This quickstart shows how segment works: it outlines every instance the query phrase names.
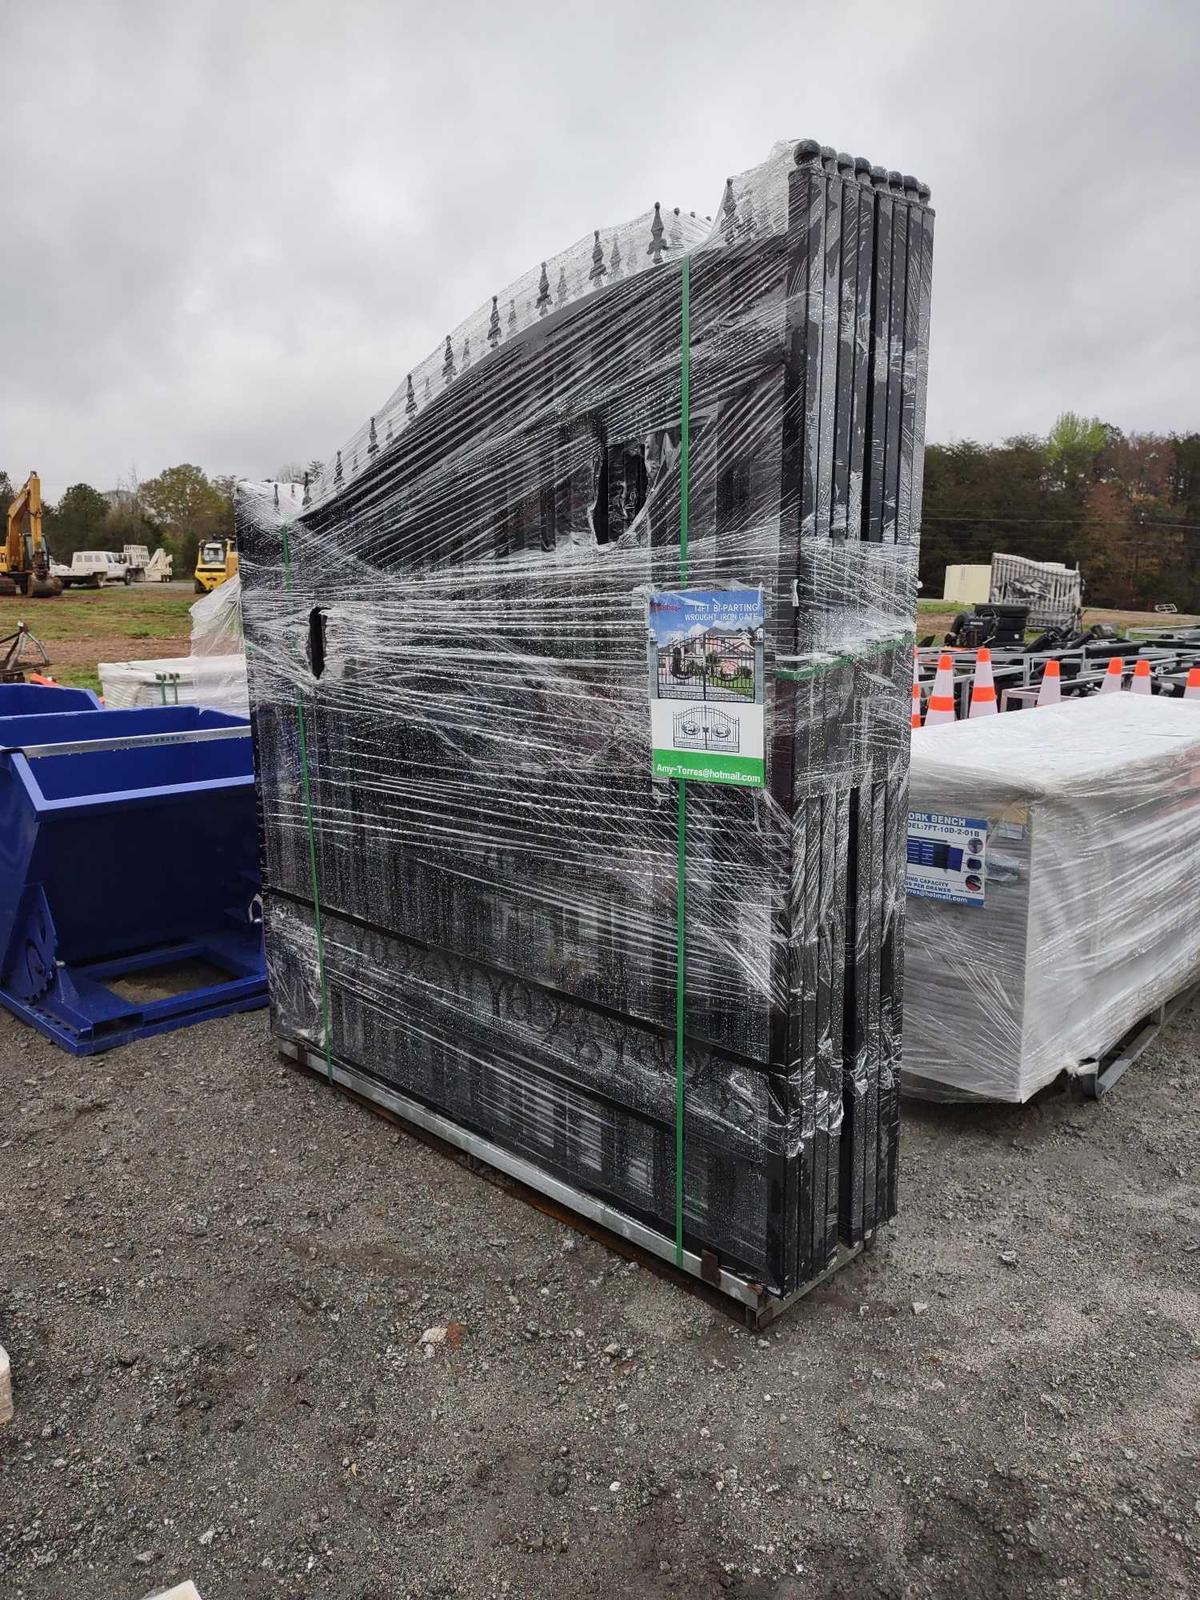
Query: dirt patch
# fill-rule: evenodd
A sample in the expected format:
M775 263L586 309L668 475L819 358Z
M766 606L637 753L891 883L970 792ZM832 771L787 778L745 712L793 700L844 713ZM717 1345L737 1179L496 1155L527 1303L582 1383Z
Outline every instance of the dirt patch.
M117 662L126 660L186 656L190 648L190 635L186 632L173 637L161 638L132 639L127 635L98 635L75 639L61 639L47 646L54 668L65 670L71 668L94 670L99 662Z
M608 1600L622 1592L663 1600L811 1600L1186 1596L1200 1583L1196 1410L1200 1395L1200 1192L1196 1185L1200 1038L1195 1015L1183 1015L1100 1104L1055 1092L1024 1110L910 1108L903 1131L902 1214L876 1247L758 1339L710 1304L613 1255L277 1059L260 1012L75 1061L1 1015L0 1339L12 1354L17 1418L0 1436L0 1592L17 1600L132 1600L191 1575L206 1598L338 1600Z
M50 671L61 682L99 688L97 666L99 662L187 655L190 649L190 606L195 597L182 585L124 585L95 591L71 590L56 598L38 601L0 596L0 637L12 632L22 619L44 645L51 662Z

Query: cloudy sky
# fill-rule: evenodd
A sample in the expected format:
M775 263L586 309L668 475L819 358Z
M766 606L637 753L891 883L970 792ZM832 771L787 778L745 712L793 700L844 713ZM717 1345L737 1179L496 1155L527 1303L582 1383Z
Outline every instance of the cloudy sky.
M989 439L1046 428L1063 408L1098 414L1126 429L1200 429L1200 0L857 0L852 7L798 0L423 0L0 0L6 107L0 140L4 225L0 270L0 463L17 481L37 466L51 497L80 479L103 489L187 459L211 471L266 476L287 461L329 456L450 328L522 270L588 231L663 203L713 213L726 175L757 163L777 139L809 136L927 180L938 212L928 437Z

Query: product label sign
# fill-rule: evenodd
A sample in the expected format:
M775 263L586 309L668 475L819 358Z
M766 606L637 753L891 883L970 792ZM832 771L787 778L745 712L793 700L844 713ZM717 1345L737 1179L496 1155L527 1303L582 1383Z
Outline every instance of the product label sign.
M983 906L986 896L988 824L982 819L928 812L910 811L908 821L906 885L908 894L966 905Z
M762 589L660 591L650 596L647 612L649 688L654 779L687 779L762 787L765 778L763 668L764 606Z

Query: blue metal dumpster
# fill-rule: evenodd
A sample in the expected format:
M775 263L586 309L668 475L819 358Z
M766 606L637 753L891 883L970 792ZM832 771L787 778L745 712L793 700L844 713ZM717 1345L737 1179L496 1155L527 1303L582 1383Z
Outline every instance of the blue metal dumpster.
M87 689L23 683L0 684L0 717L38 713L71 712L102 709L100 701L93 691Z
M116 711L93 710L0 717L0 1002L74 1054L87 1054L208 1017L264 1005L266 992L258 898L259 870L249 723L242 717L186 706ZM181 988L176 981L182 969L192 980Z

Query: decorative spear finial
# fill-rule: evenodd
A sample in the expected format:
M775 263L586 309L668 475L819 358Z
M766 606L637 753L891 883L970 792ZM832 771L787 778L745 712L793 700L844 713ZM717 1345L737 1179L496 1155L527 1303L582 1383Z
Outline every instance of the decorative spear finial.
M277 510L279 506L279 499L278 482L276 481L274 485L273 496L274 505Z
M424 378L423 389L422 402L427 404L430 399L432 393L431 386L431 380L428 374Z
M336 457L334 479L335 484L340 486L344 480L341 451L339 449L336 453Z
M368 456L372 456L378 452L379 448L375 417L371 416L369 424Z
M415 395L412 374L407 374L406 392L405 413L410 419L416 415L418 409Z
M510 298L510 307L507 321L507 325L510 335L515 332L518 326L518 319L515 307L515 299Z
M722 204L722 224L726 242L732 244L735 240L739 226L737 211L737 202L734 194L732 177L727 179Z
M682 247L683 238L680 220L680 208L676 207L673 212L673 218L669 234L669 241L671 249L678 250Z
M453 380L457 372L452 349L451 338L448 333L445 337L444 354L442 373L444 380L447 385Z
M555 296L555 304L560 307L565 304L568 296L568 286L565 268L565 262L560 267L560 271L556 285Z
M594 232L594 244L592 254L592 265L589 275L589 280L594 288L598 289L603 286L603 281L608 272L604 262L603 248L600 241L600 234L598 228Z
M613 236L610 258L610 281L615 282L623 276L623 267L618 235Z
M461 358L461 370L465 371L469 368L471 360L469 333L464 336L464 341Z
M542 261L538 289L538 295L536 306L539 316L544 316L550 307L550 286L545 262Z
M310 484L310 474L306 471L303 478L303 487L302 506L307 506L311 503Z
M490 348L494 350L501 341L502 333L498 308L498 297L494 295L492 299L492 307L487 336Z
M654 265L661 265L664 246L663 241L663 226L661 214L660 204L657 200L654 204L654 210L651 228L651 239L646 253L651 256Z

